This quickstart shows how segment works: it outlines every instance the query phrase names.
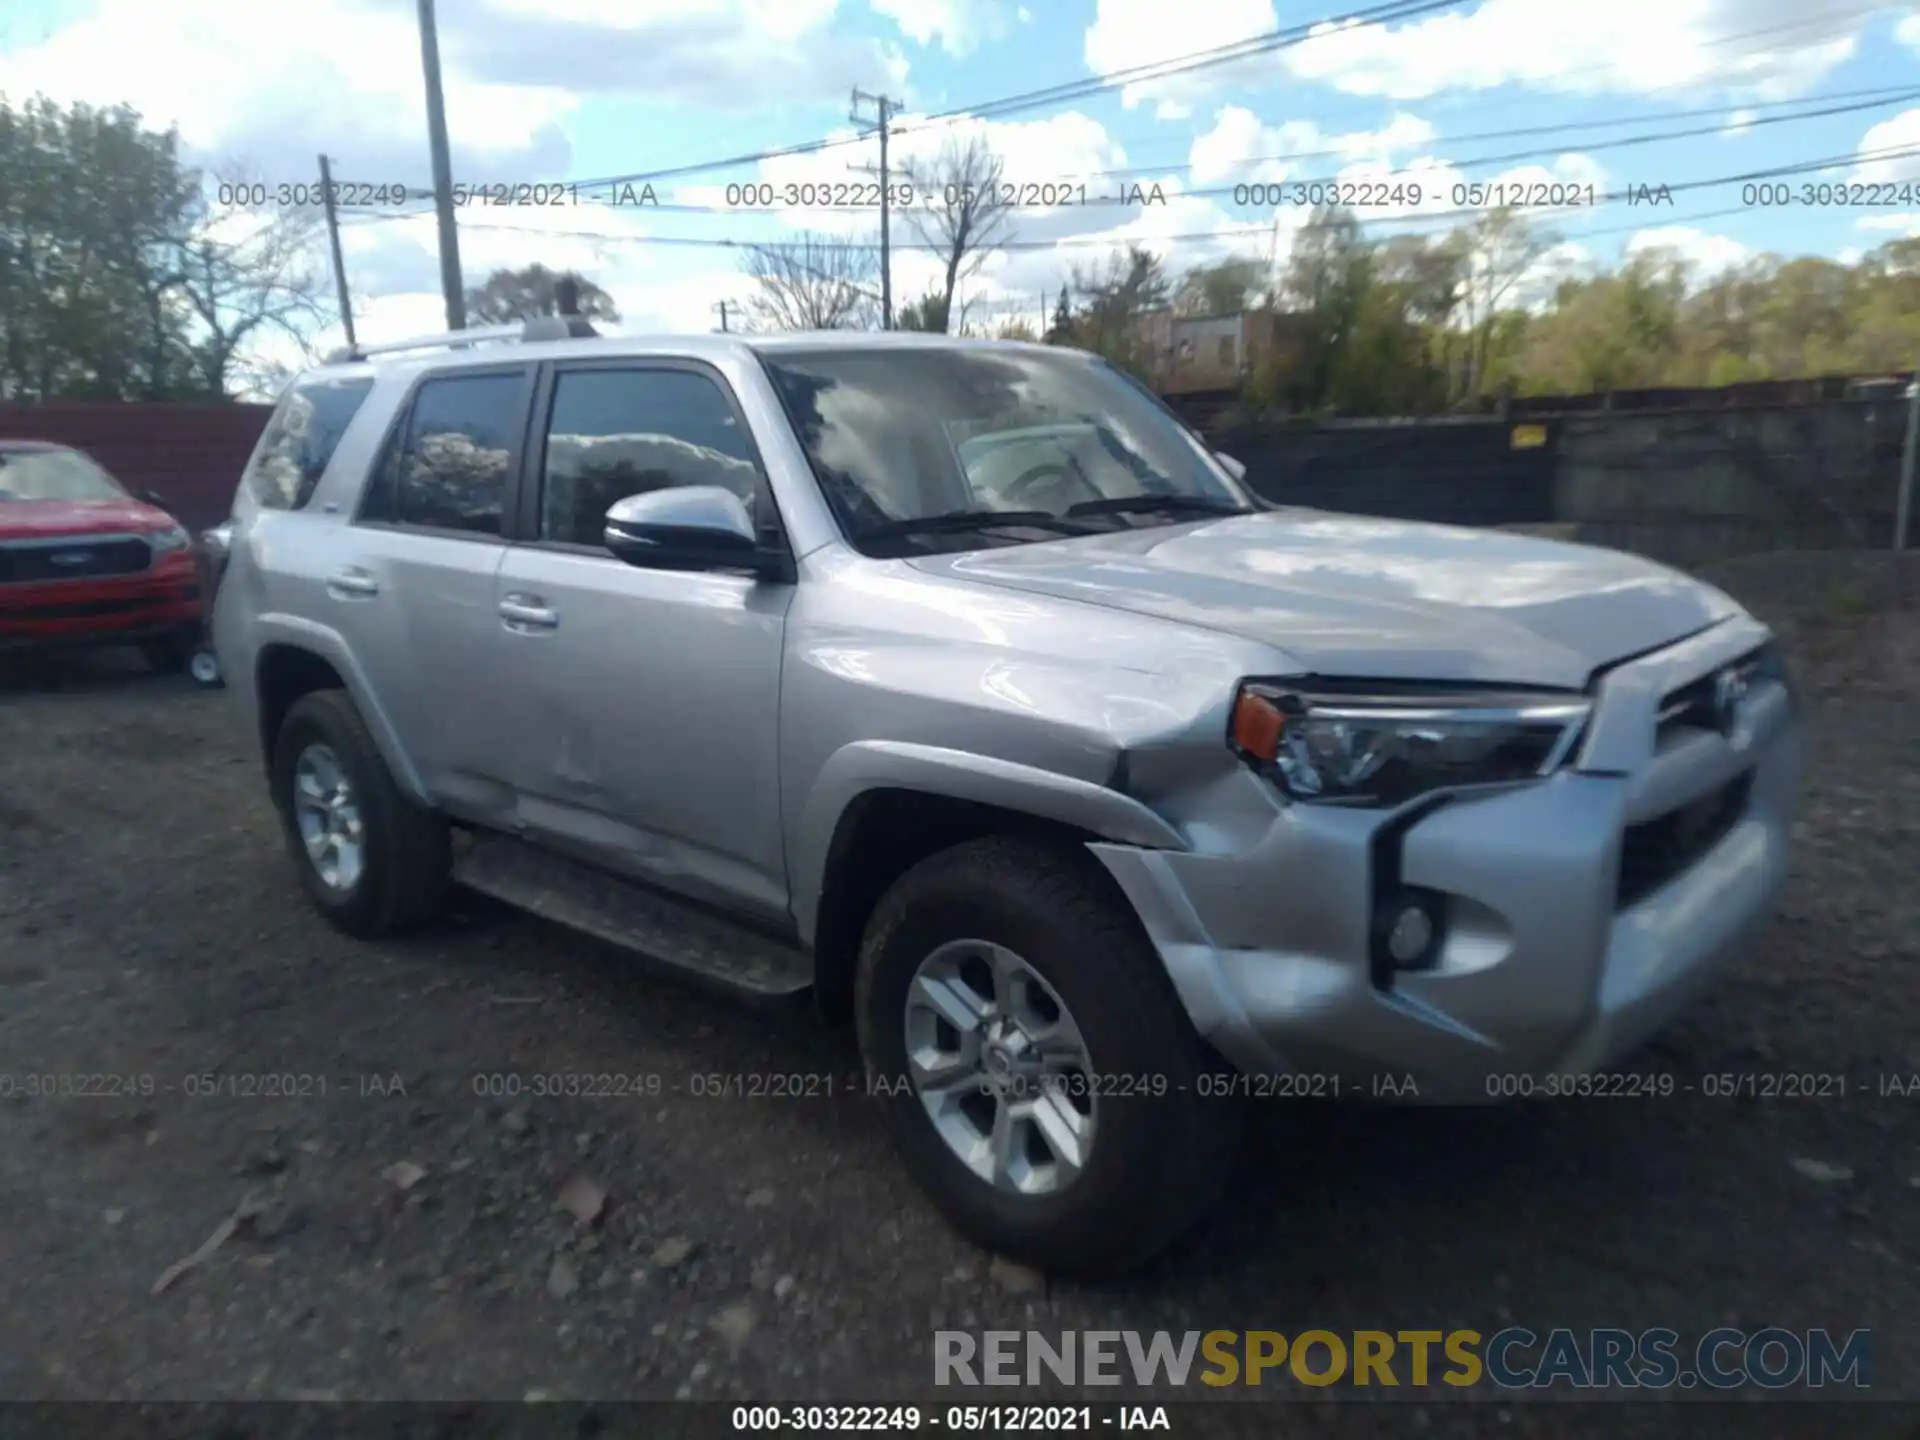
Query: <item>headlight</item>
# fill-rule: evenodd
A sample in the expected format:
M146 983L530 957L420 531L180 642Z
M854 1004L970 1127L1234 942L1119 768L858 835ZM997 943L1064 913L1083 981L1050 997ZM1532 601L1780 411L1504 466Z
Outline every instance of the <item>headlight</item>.
M1246 682L1236 697L1230 724L1230 744L1249 764L1270 778L1296 801L1353 806L1392 806L1438 788L1521 782L1550 773L1567 759L1590 711L1586 699L1562 694L1463 691L1434 688L1346 694L1295 687L1283 682Z
M172 552L186 548L191 543L189 533L182 527L175 525L163 530L149 532L146 538L156 554Z

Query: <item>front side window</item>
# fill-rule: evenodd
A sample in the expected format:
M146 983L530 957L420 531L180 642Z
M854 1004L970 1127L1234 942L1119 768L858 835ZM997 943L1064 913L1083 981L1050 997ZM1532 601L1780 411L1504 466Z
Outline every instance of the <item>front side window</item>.
M0 502L44 500L86 502L128 499L126 491L90 458L76 451L58 448L23 450L0 448Z
M763 351L761 357L838 521L854 547L875 556L1023 543L1252 511L1255 504L1209 462L1196 442L1164 408L1108 366L1082 354L984 346L952 349L856 348L832 351Z
M346 430L373 386L370 377L301 382L288 391L273 414L241 482L261 507L276 509L300 509L307 503Z
M390 472L381 482L391 486L391 519L398 524L499 536L516 435L521 425L525 376L517 372L456 376L426 380L416 392L402 445L389 458Z
M555 379L543 468L541 538L546 541L601 547L607 509L626 496L679 486L721 486L753 509L760 476L747 438L725 394L708 376L675 369L563 370Z

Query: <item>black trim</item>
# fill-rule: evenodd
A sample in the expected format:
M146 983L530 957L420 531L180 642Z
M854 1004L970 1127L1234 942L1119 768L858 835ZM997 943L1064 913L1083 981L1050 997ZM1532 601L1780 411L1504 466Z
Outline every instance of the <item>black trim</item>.
M735 390L723 372L708 362L681 356L608 356L546 361L539 365L526 423L524 442L514 476L516 489L510 541L517 545L604 558L615 564L625 564L602 547L543 539L540 532L545 474L544 465L554 396L560 374L576 372L632 372L665 371L698 375L714 385L740 431L757 479L752 517L762 546L762 579L777 583L796 584L797 566L756 434Z
M1413 826L1450 802L1451 795L1441 794L1414 802L1378 827L1369 841L1370 875L1367 924L1370 980L1376 991L1387 992L1393 988L1395 974L1400 968L1387 951L1377 920L1383 898L1407 889L1402 877L1402 844L1405 835ZM1437 947L1441 939L1437 932L1434 943Z

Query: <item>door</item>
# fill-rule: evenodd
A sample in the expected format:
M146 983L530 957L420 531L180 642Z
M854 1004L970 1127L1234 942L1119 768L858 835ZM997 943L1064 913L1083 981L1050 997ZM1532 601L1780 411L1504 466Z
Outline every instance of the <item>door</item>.
M377 463L361 508L324 580L333 620L366 673L373 694L432 796L457 813L492 820L512 810L503 735L495 720L502 642L496 611L495 577L507 549L502 533L510 479L517 469L532 392L532 368L517 366L437 375L421 382Z
M763 521L773 520L772 500L744 417L721 376L700 365L665 362L585 362L555 366L543 390L516 542L502 564L494 587L510 689L499 697L513 727L510 747L518 817L526 830L673 890L785 920L787 898L776 767L779 688L784 622L793 587L740 573L647 571L629 566L609 554L601 540L606 509L626 495L678 485L723 485L742 497Z

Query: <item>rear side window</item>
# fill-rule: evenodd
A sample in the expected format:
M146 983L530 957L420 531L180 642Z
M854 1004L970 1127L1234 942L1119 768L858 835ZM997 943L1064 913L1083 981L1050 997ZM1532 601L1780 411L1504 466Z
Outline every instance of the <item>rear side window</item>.
M378 489L363 517L391 523L498 537L502 532L502 515L517 438L523 421L524 373L492 373L426 380L417 388L402 438L386 457Z
M373 385L370 377L298 383L284 396L271 418L241 483L260 506L273 509L300 509L308 502L339 442Z

